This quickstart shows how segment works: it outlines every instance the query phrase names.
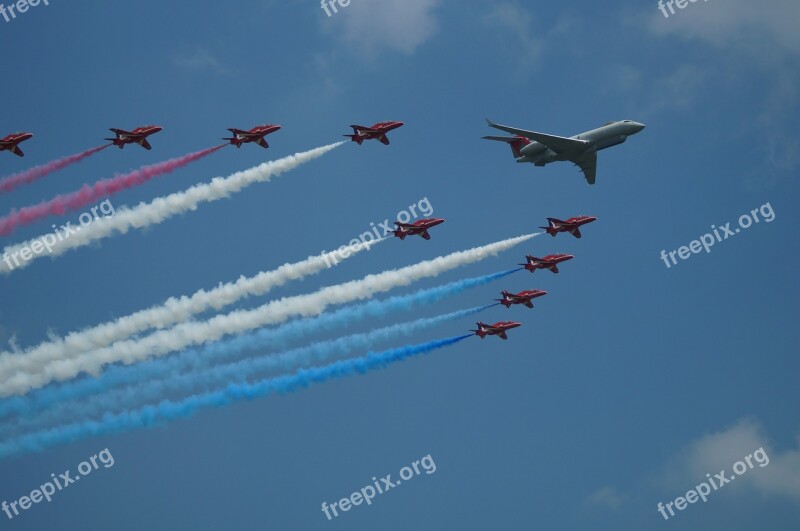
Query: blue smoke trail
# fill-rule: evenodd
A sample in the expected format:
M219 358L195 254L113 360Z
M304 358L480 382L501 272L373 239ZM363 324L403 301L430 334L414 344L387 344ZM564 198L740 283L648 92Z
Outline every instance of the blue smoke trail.
M206 345L200 348L186 350L172 356L157 358L131 366L116 365L108 368L99 378L88 377L35 390L27 395L8 398L0 401L0 418L14 412L24 416L69 400L107 391L114 387L157 378L190 368L204 367L225 356L232 356L247 350L262 348L266 345L276 348L285 347L291 340L303 338L312 333L335 329L367 317L382 317L391 312L410 310L418 306L432 304L450 296L459 294L469 289L485 285L522 269L515 269L457 281L431 288L419 290L411 294L394 296L384 300L373 300L308 319L292 321L277 328L266 328Z
M495 303L404 323L399 323L364 333L354 334L334 339L322 341L276 354L241 360L225 365L218 365L161 379L142 382L140 385L113 389L88 401L59 404L36 416L25 416L13 427L15 432L26 430L41 429L45 426L90 418L95 415L120 409L128 409L147 402L166 398L169 392L190 392L198 387L209 388L221 387L230 382L241 382L261 372L277 369L285 372L311 362L320 362L372 347L378 342L412 334L445 322L456 320L472 315L499 304Z
M346 360L341 360L324 366L301 369L293 373L250 383L231 384L222 390L198 394L179 401L165 400L155 405L146 406L140 409L105 415L101 420L85 421L34 433L13 440L0 443L0 459L25 452L41 450L56 445L71 442L94 435L104 435L152 426L159 423L188 417L201 409L224 406L242 400L249 400L275 393L293 392L313 384L386 367L394 363L452 345L472 336L472 333L418 344L401 347Z

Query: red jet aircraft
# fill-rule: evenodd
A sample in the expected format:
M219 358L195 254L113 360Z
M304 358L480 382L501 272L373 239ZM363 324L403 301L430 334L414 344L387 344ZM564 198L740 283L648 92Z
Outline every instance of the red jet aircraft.
M521 326L522 323L510 321L503 321L490 325L480 322L477 323L478 329L469 331L475 332L477 336L481 337L482 339L488 335L496 335L505 341L507 338L506 331L515 327Z
M10 134L0 140L0 151L10 151L20 157L24 157L24 154L18 146L18 144L33 137L33 133L23 132Z
M396 221L395 224L399 229L393 231L394 236L399 237L402 241L407 236L414 235L418 235L427 240L431 239L427 229L429 229L444 222L446 219L438 218L428 218L424 219L421 219L411 224Z
M532 273L537 269L548 269L554 273L558 273L559 272L557 264L574 258L574 256L569 254L559 253L545 256L544 258L537 258L531 255L526 256L527 263L521 265Z
M234 128L227 129L234 135L232 138L224 138L222 139L227 140L238 148L244 143L255 143L264 148L270 147L263 137L282 128L280 125L265 124L254 127L248 131Z
M147 126L138 127L132 131L128 131L112 128L109 130L116 134L116 138L105 138L121 149L127 144L135 143L150 151L151 146L146 139L149 135L162 131L162 126L149 125Z
M577 238L581 238L579 227L585 224L595 221L598 218L590 216L579 216L575 217L572 217L564 221L554 218L547 218L549 222L549 227L538 227L546 230L547 233L554 237L560 232L568 232Z
M542 290L525 290L515 294L509 292L505 290L500 293L504 297L501 299L494 299L508 308L510 308L512 304L523 304L529 308L533 308L532 299L546 295L549 292Z
M364 140L377 139L382 143L386 145L390 143L386 133L392 130L403 126L404 122L394 121L389 121L385 122L379 122L370 127L366 127L358 125L350 125L355 134L342 136L348 137L353 141L361 145Z

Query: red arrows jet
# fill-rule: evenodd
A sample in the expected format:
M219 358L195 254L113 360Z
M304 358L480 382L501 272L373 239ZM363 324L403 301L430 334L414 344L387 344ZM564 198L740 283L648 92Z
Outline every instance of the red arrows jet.
M521 265L532 273L537 269L548 269L555 273L559 272L557 264L574 258L574 256L569 254L559 253L545 256L544 258L537 258L531 255L526 256L527 263Z
M116 138L105 138L121 149L127 144L135 143L150 151L151 146L146 139L149 135L162 131L162 126L149 125L147 126L138 127L132 131L128 131L112 128L109 130L116 134Z
M364 140L377 139L382 143L386 145L390 143L386 133L392 130L403 126L404 122L394 121L389 121L385 122L379 122L370 127L355 125L350 126L353 130L354 134L350 135L342 135L348 137L353 141L361 145Z
M549 292L542 290L525 290L515 294L509 292L505 290L500 293L504 297L501 299L494 299L508 308L510 308L512 304L523 304L529 308L533 308L532 299L546 295Z
M572 217L564 221L554 218L547 218L549 222L549 227L538 227L545 229L547 233L554 237L560 232L568 232L577 238L581 238L579 227L585 224L595 221L598 218L590 216L578 216L576 217Z
M490 325L480 322L477 323L478 329L469 331L475 332L477 336L481 337L482 339L488 335L496 335L504 340L508 339L506 333L507 330L521 326L522 323L510 321L503 321Z
M262 125L256 126L248 131L234 128L227 129L233 134L233 138L224 138L222 139L227 140L238 148L244 143L255 143L264 148L270 147L263 137L282 128L280 125L264 124Z
M395 224L399 229L393 231L394 236L399 237L402 241L407 236L414 235L418 235L427 240L431 239L427 229L429 229L444 222L446 219L438 218L428 218L424 219L421 219L411 224L396 221Z
M24 157L24 154L18 146L18 144L33 137L33 133L23 132L18 132L16 133L10 134L0 140L0 151L10 151L20 157Z

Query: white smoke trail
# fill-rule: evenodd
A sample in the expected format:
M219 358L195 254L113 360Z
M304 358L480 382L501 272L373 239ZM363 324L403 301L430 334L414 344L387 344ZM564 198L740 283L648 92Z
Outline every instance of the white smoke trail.
M53 238L53 234L48 234L4 248L0 255L17 256L25 249L38 248L53 248L49 253L33 254L30 258L12 266L7 261L0 261L0 274L8 274L28 266L33 260L47 256L58 256L68 251L108 237L118 233L123 234L132 229L141 229L164 221L174 216L196 209L199 204L226 198L252 184L269 181L273 177L319 157L346 142L338 142L332 144L292 155L235 173L227 177L216 177L209 182L193 186L183 191L157 198L149 203L142 203L132 208L121 208L112 216L97 219L90 225L82 226L80 232L74 233L56 243L48 242L49 247L45 244L46 238Z
M172 297L160 304L68 335L39 345L23 352L0 352L0 381L6 380L16 372L33 372L40 370L50 362L56 360L73 358L80 353L98 349L152 328L162 329L187 320L193 316L211 309L217 310L248 297L261 295L292 280L298 280L330 267L330 260L324 255L318 255L299 262L285 264L272 271L262 272L252 277L241 277L234 282L222 284L208 291L201 289L190 296ZM375 240L366 243L350 246L348 255L339 257L343 260L383 240Z
M55 380L63 381L85 372L97 376L105 365L117 362L131 364L155 356L160 356L194 345L216 340L228 334L234 334L264 326L281 323L294 316L308 317L320 314L330 305L347 303L370 298L376 294L407 285L420 279L433 277L460 266L477 262L511 248L532 238L538 234L529 234L450 254L402 268L369 275L361 279L323 288L315 293L282 298L250 310L239 310L216 316L204 322L189 322L180 324L170 329L158 331L142 339L120 341L104 348L84 353L72 359L53 361L35 373L18 372L0 384L0 396L25 393Z

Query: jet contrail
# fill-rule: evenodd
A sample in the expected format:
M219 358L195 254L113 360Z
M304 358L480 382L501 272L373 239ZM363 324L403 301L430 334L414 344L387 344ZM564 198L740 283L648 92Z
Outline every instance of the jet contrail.
M216 151L228 144L224 144L192 153L138 169L129 173L98 181L90 186L85 184L80 190L67 194L61 194L47 201L34 205L14 210L0 220L0 235L10 235L18 226L30 224L51 215L62 215L67 212L76 210L92 203L100 198L110 196L126 189L143 184L155 177L169 173L183 167Z
M362 279L324 288L314 293L284 298L273 301L251 310L239 310L213 317L207 321L182 323L170 329L157 331L143 339L119 341L107 347L84 353L72 359L52 361L35 372L18 372L0 383L0 396L22 394L56 380L61 381L75 377L84 372L98 376L105 365L117 362L131 364L156 356L161 356L194 345L217 340L226 335L239 333L264 326L281 323L293 316L309 317L322 313L329 305L346 303L371 298L376 294L410 284L420 279L433 277L460 266L473 263L495 255L530 239L539 233L534 233L504 240L483 246L450 254L402 268L369 275Z
M0 459L25 452L38 451L60 444L72 442L94 435L104 435L152 426L157 423L185 418L201 409L220 407L243 400L249 400L278 392L292 392L314 384L355 374L383 368L394 363L452 345L472 336L468 334L388 350L332 363L324 366L301 369L294 373L266 379L251 383L232 384L221 390L194 395L179 401L165 400L157 404L105 416L100 420L86 421L35 432L0 444Z
M446 298L489 283L509 275L520 268L452 282L431 288L422 289L410 294L398 295L382 300L373 300L344 308L312 318L292 321L277 328L262 328L254 332L203 345L201 349L187 349L173 355L150 360L131 366L110 366L99 378L84 378L38 389L25 396L16 396L0 400L0 418L13 414L28 416L42 409L51 409L70 400L106 392L110 389L152 379L162 378L167 374L177 374L188 369L195 370L208 366L225 358L258 348L283 348L293 340L307 337L314 333L341 328L369 317L383 317L393 311L409 311L419 306L433 304Z
M118 233L125 233L131 229L140 229L159 223L176 215L195 210L199 204L226 198L254 183L268 181L273 177L319 157L346 142L339 142L292 155L235 173L225 178L221 177L213 178L211 182L195 185L183 191L157 198L149 203L141 203L132 209L118 208L114 216L97 219L90 225L81 227L81 231L59 242L49 254L34 254L30 260L23 261L16 267L11 268L4 262L0 261L0 273L8 274L28 266L34 259L46 256L57 256L71 249L77 248ZM44 239L53 235L47 234L22 243L6 247L1 254L10 256L23 250L44 245Z
M106 144L101 146L89 149L80 153L61 158L42 165L37 166L1 179L0 180L0 194L6 193L11 191L19 186L31 183L47 175L70 165L78 162L110 146L110 144Z
M65 423L67 419L84 420L100 414L107 414L116 410L127 409L172 395L166 393L189 392L199 388L210 389L222 387L231 382L241 382L270 370L288 371L312 362L316 363L371 348L377 343L420 332L443 323L461 319L478 313L499 304L495 303L440 315L392 325L366 332L318 342L272 355L265 355L183 373L175 372L162 379L146 379L141 385L115 389L89 400L78 402L54 404L39 416L24 416L14 425L4 422L2 438L8 438L10 431L30 430Z
M224 307L251 296L259 296L292 280L298 280L317 273L330 267L325 255L316 255L299 262L285 264L272 271L262 272L249 278L243 276L234 282L222 284L208 291L201 289L190 296L172 297L160 304L108 322L44 343L23 352L0 352L0 382L18 371L28 372L37 370L54 360L70 359L81 353L104 347L152 328L162 329L187 320L193 316L212 309L218 311ZM385 239L371 241L367 244L349 247L349 258Z

